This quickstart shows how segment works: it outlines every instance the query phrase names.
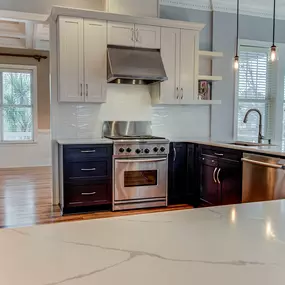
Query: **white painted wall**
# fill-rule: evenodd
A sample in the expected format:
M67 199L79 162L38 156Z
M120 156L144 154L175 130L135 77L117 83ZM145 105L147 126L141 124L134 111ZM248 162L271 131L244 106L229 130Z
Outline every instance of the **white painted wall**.
M51 166L51 136L49 130L38 130L37 142L32 144L0 144L0 168L13 168L24 167L47 166Z

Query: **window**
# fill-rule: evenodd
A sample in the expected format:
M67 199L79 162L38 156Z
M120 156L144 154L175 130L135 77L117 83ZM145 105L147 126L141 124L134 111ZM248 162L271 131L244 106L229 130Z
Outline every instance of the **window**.
M0 65L0 142L30 142L35 140L36 120L36 67L27 66L5 65Z
M241 46L240 49L240 63L239 67L237 91L238 97L237 101L238 107L237 139L243 141L250 141L257 142L258 138L259 120L258 113L254 112L249 115L247 124L243 122L245 114L249 109L253 108L257 109L261 112L263 121L262 122L263 129L262 130L262 134L270 138L272 137L272 132L273 128L272 124L273 96L274 90L272 87L272 75L273 77L272 65L268 60L269 52L269 48L264 48Z

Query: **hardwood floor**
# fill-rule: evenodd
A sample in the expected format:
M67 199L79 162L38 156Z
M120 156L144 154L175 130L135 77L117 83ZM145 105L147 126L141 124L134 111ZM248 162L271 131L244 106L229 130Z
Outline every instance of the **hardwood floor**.
M84 214L75 214L61 217L59 207L52 205L51 167L37 167L35 168L4 169L0 169L0 228L9 227L16 227L27 226L37 224L51 223L100 218L137 214L158 212L165 211L170 211L182 209L191 209L192 207L188 205L179 205L166 208L147 209L116 212L106 211L102 211Z

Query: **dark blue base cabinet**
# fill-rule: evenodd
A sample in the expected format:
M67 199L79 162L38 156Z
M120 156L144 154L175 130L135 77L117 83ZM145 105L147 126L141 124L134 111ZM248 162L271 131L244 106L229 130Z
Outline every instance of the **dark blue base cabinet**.
M196 190L198 186L195 178L197 174L196 171L196 147L194 144L182 143L178 142L174 142L170 144L169 164L168 177L168 205L181 204L190 204L198 207L199 200L199 196Z
M84 212L93 209L106 208L111 210L112 198L112 145L65 145L59 147L59 166L60 188L60 205L62 213Z

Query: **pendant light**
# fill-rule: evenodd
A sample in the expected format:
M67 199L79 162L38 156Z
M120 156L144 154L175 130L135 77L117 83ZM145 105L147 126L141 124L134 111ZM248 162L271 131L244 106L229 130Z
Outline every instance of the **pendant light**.
M277 57L277 47L275 45L275 32L276 16L276 0L274 0L273 13L273 39L272 43L271 50L270 58L272 62L276 61Z
M234 69L237 70L238 70L239 66L239 58L238 54L239 46L239 12L240 0L237 0L237 26L236 43L236 51L234 59Z

